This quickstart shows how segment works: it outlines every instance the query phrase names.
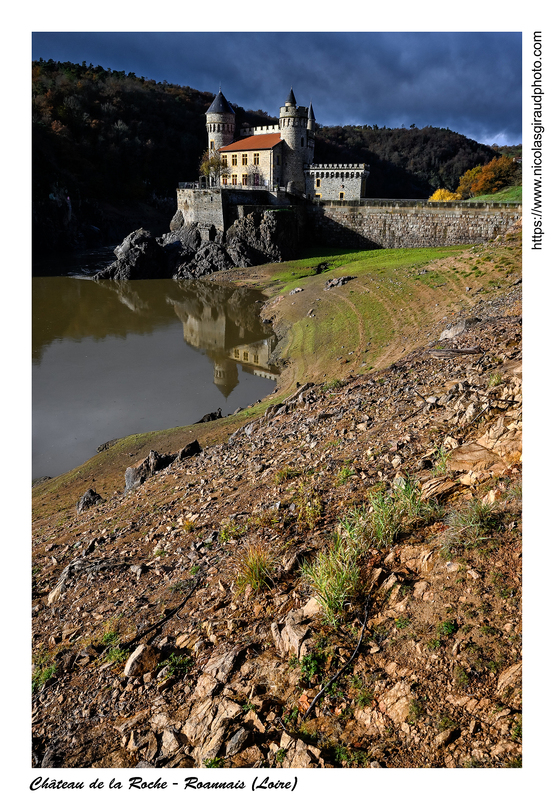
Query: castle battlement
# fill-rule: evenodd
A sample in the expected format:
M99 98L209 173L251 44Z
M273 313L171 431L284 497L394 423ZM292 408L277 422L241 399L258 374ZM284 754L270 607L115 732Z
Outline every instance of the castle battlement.
M335 172L340 171L366 171L366 164L312 164L305 166L305 169L312 172L319 171L331 171Z
M270 133L279 133L279 124L274 124L272 125L261 126L253 127L249 126L241 128L240 133L240 137L246 137L263 134Z

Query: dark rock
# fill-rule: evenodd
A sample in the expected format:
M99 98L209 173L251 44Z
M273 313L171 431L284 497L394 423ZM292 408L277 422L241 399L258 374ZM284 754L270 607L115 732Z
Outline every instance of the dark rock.
M270 261L279 262L293 257L296 253L299 241L298 220L295 212L290 209L275 209L262 212L253 212L240 219L235 221L226 233L225 241L228 247L236 252L242 252L252 265L256 265Z
M127 468L125 475L125 493L140 486L147 479L157 472L165 468L175 460L175 455L161 455L152 449L147 457L133 466Z
M160 454L152 449L146 458L132 466L128 467L125 473L125 494L143 484L146 480L159 471L164 469L175 461L188 458L201 452L201 448L197 440L193 440L175 454Z
M177 453L176 460L183 460L197 454L201 453L202 449L198 441L194 440L186 445Z
M127 236L122 243L113 250L117 260L96 274L94 280L108 279L119 280L127 280L171 277L169 263L163 248L149 231L140 228Z
M190 262L202 245L202 238L197 224L183 226L178 229L171 228L170 232L164 235L158 240L163 249L168 261L168 267L172 276L175 276L180 267Z
M103 501L103 498L90 487L80 499L77 504L77 513L80 513L93 506Z
M119 441L119 438L115 438L108 441L97 447L97 453L102 452L108 449L114 445L115 443Z
M222 409L218 408L217 412L212 412L206 414L199 420L194 424L199 424L211 421L222 418Z

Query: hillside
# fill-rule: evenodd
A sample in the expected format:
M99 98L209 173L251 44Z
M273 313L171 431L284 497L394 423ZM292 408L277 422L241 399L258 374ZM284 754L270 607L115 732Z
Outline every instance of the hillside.
M504 241L441 252L382 251L235 271L215 278L257 285L268 295L264 311L281 335L281 358L289 363L273 396L237 415L205 425L120 440L79 469L34 488L33 575L33 765L43 767L278 767L519 767L521 757L521 234L513 231ZM123 493L125 467L140 463L152 449L171 453L197 438L203 451L167 465L130 492ZM91 486L105 499L77 514L74 503ZM312 338L332 323L333 347ZM352 277L345 285L325 288L329 278Z
M178 182L197 180L201 156L206 147L205 113L214 96L185 86L157 82L129 73L79 64L39 60L33 63L32 111L33 131L33 223L34 243L37 254L118 241L136 227L146 226L158 234L166 231L175 208L175 193ZM320 128L316 134L316 162L364 162L370 165L369 197L428 198L439 185L454 189L461 174L472 167L489 162L497 151L444 128L389 129L368 125ZM273 119L260 110L254 111L234 106L238 124L266 124Z

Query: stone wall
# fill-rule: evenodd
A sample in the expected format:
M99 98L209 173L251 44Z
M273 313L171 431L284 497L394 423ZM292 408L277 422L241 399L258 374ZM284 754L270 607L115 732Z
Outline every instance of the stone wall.
M368 174L364 164L314 164L305 169L305 176L306 194L309 199L334 200L357 201L362 197L365 191L365 181Z
M299 204L300 200L283 192L273 192L259 188L245 189L229 187L225 188L195 189L183 188L177 189L177 208L182 211L185 225L196 223L207 230L212 228L221 233L228 229L235 221L251 211L263 211L272 208Z
M482 204L471 206L458 203L429 203L425 201L386 201L362 200L357 203L349 202L329 202L321 201L307 206L309 232L313 243L331 246L368 248L375 247L389 248L439 246L485 242L503 233L523 215L521 206L509 206L505 204Z
M262 190L238 190L213 188L204 190L178 189L178 207L183 213L185 224L197 223L201 226L223 232L235 221L251 211L261 211L293 203L305 234L310 243L337 247L368 248L387 248L440 246L486 242L501 234L522 217L522 205L494 204L429 203L425 201L390 200L324 201L305 203L285 193L274 193Z
M189 225L197 223L203 226L214 226L217 231L223 232L225 228L221 195L221 190L217 188L200 190L179 188L177 191L177 208L182 211L185 225Z

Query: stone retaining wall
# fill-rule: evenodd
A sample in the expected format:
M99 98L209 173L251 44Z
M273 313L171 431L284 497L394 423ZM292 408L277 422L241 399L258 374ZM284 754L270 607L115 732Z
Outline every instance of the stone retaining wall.
M178 189L178 208L182 210L185 224L195 223L223 232L235 221L251 211L260 211L295 202L295 209L303 223L307 223L306 234L312 244L365 249L437 246L486 242L501 234L522 217L522 205L496 203L467 205L460 203L430 203L426 201L397 200L323 201L311 203L286 195L281 196L262 190L244 191L214 188L204 190Z
M429 203L425 201L387 201L362 200L358 203L322 202L306 206L310 235L314 243L340 247L378 247L389 248L439 246L485 242L503 233L522 216L522 205L492 204L481 204L473 206L457 203Z

